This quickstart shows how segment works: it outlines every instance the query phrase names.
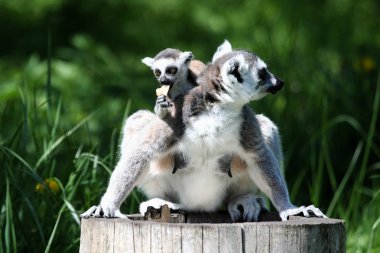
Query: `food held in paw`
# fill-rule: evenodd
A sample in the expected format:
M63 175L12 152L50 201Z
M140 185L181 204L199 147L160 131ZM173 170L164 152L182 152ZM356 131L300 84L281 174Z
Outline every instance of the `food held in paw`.
M160 88L156 89L156 95L158 96L163 95L167 96L168 92L170 88L170 85L162 85Z

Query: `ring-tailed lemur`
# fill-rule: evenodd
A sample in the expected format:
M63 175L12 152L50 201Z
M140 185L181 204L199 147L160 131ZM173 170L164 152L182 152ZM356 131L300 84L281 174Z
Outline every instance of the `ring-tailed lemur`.
M200 74L206 67L201 61L192 59L192 53L169 48L159 52L154 58L146 57L141 61L152 69L155 76L160 86L170 85L170 88L167 97L163 95L158 96L155 107L155 113L161 118L165 119L169 112L173 110L175 98L179 95L185 95L189 90L198 85L194 82ZM230 214L233 221L239 220L250 221L257 221L261 209L265 208L264 203L261 197L256 197L251 194L247 194L240 196L227 196L228 208ZM282 161L282 156L280 139L277 127L268 118L263 115L255 115L258 121L264 137L264 141L274 153L280 164ZM247 165L237 154L230 154L220 159L220 171L226 172L232 178L232 171L240 170ZM158 199L141 203L140 207L140 211L143 215L149 205L159 207L161 202L154 203ZM171 161L174 165L173 173L178 169L174 161ZM254 186L251 191L254 192Z
M141 61L151 68L158 81L160 86L166 85L171 87L167 95L160 95L158 96L154 110L157 115L161 118L163 118L172 111L173 103L177 96L185 94L189 90L197 85L195 80L205 66L201 61L193 60L193 54L190 52L182 52L177 49L168 48L157 54L154 58L146 57Z
M213 211L220 207L228 194L242 195L250 191L254 182L270 199L284 221L290 215L302 212L309 217L309 210L318 216L325 216L314 206L296 208L290 201L286 185L281 175L277 159L266 143L255 114L245 105L250 101L260 99L268 93L274 93L281 88L282 82L275 78L267 69L265 63L255 55L246 51L233 51L229 43L225 42L214 55L213 61L198 78L199 86L193 88L184 96L177 96L175 111L164 121L148 111L140 111L129 117L125 125L123 140L121 146L121 157L112 175L106 192L99 206L90 208L82 217L96 216L115 217L125 217L119 210L121 203L135 185L143 186L148 181L157 180L158 186L143 190L152 196L158 192L170 201L180 203L179 205L171 203L169 207L193 210ZM224 162L220 159L235 152L244 159L246 164L232 179L217 169ZM170 175L173 165L170 160L164 165L165 157L174 155L184 169ZM156 160L161 162L157 167Z

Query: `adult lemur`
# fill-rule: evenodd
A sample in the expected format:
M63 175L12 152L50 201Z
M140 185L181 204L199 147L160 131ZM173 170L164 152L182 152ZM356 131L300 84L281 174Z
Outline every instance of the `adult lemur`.
M184 95L191 89L198 85L195 81L200 74L206 67L201 61L192 59L192 52L182 52L176 49L169 48L159 52L154 58L146 57L141 61L152 69L155 76L161 88L156 90L158 91L156 103L154 110L157 115L164 120L168 114L174 111L174 103L171 101L176 101L176 97L180 95ZM264 206L263 199L250 194L236 196L230 193L226 198L228 202L228 209L231 216L232 220L256 221L261 210ZM282 156L280 138L277 128L268 118L263 115L255 115L263 135L264 141L272 151L279 162L282 162ZM232 172L235 172L246 168L245 162L237 155L229 154L220 158L220 164L219 171L227 173L232 178ZM140 208L140 212L144 214L148 206L161 207L162 201L160 198L141 203ZM173 174L179 166L179 161L169 157L166 159L172 159L174 169ZM162 95L160 90L167 92L168 94ZM253 186L251 190L253 193L256 189Z
M119 209L122 202L135 185L140 186L150 198L159 197L171 202L169 207L190 210L215 211L231 196L244 196L257 186L263 192L268 196L284 221L290 215L302 212L309 217L309 211L318 216L324 215L314 206L296 208L289 200L288 191L279 169L279 162L267 143L255 114L245 105L250 101L260 99L269 92L274 93L281 88L283 83L268 72L265 63L252 53L240 50L233 51L229 43L225 42L217 50L212 61L197 79L198 85L174 99L174 110L163 120L148 111L139 111L128 118L124 127L120 159L111 177L107 190L98 206L91 207L82 217L96 216L117 217L125 217ZM244 165L234 172L232 178L220 171L220 167L231 165L231 159L225 159L236 154L244 160ZM162 200L153 199L151 203L166 203ZM250 207L249 201L244 201L244 207ZM171 174L176 165L178 170L175 174Z

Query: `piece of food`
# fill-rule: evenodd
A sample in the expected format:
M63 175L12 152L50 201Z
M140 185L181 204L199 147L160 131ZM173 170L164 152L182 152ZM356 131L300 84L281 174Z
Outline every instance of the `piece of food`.
M170 85L162 85L160 88L156 89L156 95L158 96L163 95L167 96L168 92L170 88Z

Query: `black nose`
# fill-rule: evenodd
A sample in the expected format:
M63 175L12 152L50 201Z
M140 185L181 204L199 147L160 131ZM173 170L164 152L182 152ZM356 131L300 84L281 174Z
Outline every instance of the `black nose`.
M267 91L271 93L271 94L275 94L284 86L284 82L280 79L276 78L276 83L272 86L267 89Z
M280 87L278 88L281 89L284 85L284 81L283 81L280 79L276 78L276 86Z
M171 85L172 83L170 79L163 77L164 78L160 78L160 80L159 80L162 86L163 85Z

